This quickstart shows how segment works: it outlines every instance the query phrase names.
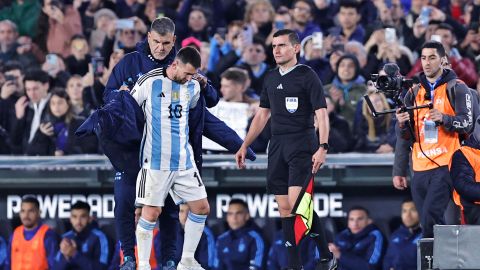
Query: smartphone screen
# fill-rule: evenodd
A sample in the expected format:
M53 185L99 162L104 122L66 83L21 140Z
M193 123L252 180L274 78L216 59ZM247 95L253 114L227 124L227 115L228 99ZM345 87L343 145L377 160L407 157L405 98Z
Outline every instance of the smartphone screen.
M47 54L46 57L46 62L53 66L57 65L58 60L58 56L55 54Z
M429 7L423 7L419 16L419 19L422 25L427 26L429 24L430 18L431 8Z
M116 20L116 28L119 29L123 29L121 30L128 29L134 29L134 21L130 19L120 19Z
M99 77L103 75L104 69L105 68L104 63L104 58L102 57L93 57L91 62L94 74L95 77Z
M315 49L321 49L323 46L323 33L321 32L314 32L312 35L312 47Z
M394 28L385 28L385 41L388 43L395 43L396 41L396 32Z
M245 26L243 30L244 40L245 38L246 45L249 45L253 43L253 29L249 26Z

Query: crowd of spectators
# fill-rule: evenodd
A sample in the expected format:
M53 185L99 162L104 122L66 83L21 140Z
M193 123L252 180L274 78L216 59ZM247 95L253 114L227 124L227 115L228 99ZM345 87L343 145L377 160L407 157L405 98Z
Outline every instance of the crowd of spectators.
M103 153L94 137L81 142L73 134L76 128L94 110L102 105L103 90L115 64L126 54L137 49L136 44L146 37L150 23L159 16L167 16L174 20L176 27L176 47L195 46L202 54L201 72L207 75L225 102L247 103L248 109L238 117L251 120L256 111L265 73L274 66L271 44L273 32L285 28L295 29L301 39L300 63L308 65L321 77L328 100L331 130L329 142L332 146L329 152L358 152L389 153L395 150L394 132L395 120L389 116L372 118L370 110L361 99L367 93L373 101L377 110L390 109L393 103L382 93L373 93L375 89L370 74L379 72L385 63L394 62L400 67L401 74L414 78L421 69L418 50L424 41L432 39L441 41L447 51L449 63L459 78L472 88L480 88L479 72L480 68L480 0L389 0L243 0L185 0L181 1L143 0L10 0L0 3L0 154L31 155L60 155L94 153ZM269 138L268 130L254 149L258 152L264 152Z

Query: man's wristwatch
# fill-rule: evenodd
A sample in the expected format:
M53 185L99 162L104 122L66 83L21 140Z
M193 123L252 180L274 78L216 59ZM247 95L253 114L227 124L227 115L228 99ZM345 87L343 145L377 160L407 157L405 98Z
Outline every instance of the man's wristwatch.
M319 146L323 148L327 151L329 150L329 144L327 143L323 143L319 145Z

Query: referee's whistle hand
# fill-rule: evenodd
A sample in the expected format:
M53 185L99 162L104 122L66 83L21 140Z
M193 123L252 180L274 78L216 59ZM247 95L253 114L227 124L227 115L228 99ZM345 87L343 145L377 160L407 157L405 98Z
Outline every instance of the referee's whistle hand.
M327 151L325 149L321 148L316 151L316 152L312 157L312 173L317 173L323 163L325 162L326 156Z
M245 163L245 159L247 151L247 149L246 148L242 146L237 152L235 155L236 162L239 169L244 169L246 167Z

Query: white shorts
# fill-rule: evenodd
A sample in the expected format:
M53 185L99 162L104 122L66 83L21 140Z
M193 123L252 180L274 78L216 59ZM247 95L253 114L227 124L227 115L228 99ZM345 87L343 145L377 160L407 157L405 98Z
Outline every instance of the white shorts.
M174 171L154 170L142 168L137 176L136 187L136 204L163 207L166 196L170 193L175 203L178 204L207 198L206 190L199 173L197 169L193 168L182 171Z

